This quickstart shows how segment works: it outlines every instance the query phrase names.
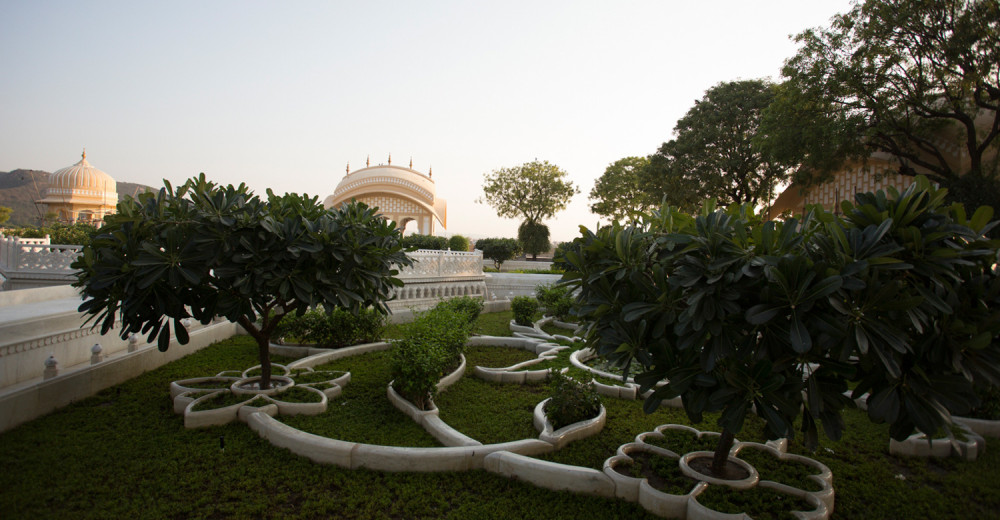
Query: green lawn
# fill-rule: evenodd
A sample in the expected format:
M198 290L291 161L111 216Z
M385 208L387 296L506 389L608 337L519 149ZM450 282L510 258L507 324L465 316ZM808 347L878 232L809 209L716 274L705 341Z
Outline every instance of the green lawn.
M196 430L185 430L181 417L173 413L168 391L169 381L255 365L256 346L247 337L238 337L220 343L0 435L0 518L553 518L654 518L635 503L549 491L481 471L438 474L394 474L319 465L268 444L242 423ZM840 443L825 441L814 457L832 468L837 496L835 518L1000 518L1000 443L991 439L986 453L975 463L889 457L887 426L871 424L862 412L850 411L845 416L849 429ZM386 354L376 353L332 363L323 368L352 371L352 381L326 414L280 419L304 430L353 441L395 445L436 446L436 441L387 403L384 390L390 376ZM486 443L536 435L530 424L530 409L548 393L544 385L522 386L487 383L469 376L438 397L442 418L463 432ZM681 410L664 409L645 416L639 403L604 398L609 420L604 432L541 458L596 468L622 444L666 421L690 424ZM478 347L467 352L470 365L505 366L531 357L525 352L495 347ZM484 314L477 325L479 333L500 334L511 313ZM759 438L759 424L751 423L740 439ZM793 442L790 451L804 452L800 444ZM711 429L712 418L698 428Z

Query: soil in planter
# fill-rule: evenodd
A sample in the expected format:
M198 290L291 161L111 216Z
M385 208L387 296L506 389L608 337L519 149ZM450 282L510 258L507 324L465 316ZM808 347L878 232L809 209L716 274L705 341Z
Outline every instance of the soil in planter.
M753 466L758 472L761 480L768 480L780 483L811 492L817 492L822 490L823 486L816 481L806 477L820 474L816 468L804 463L790 460L782 460L763 450L750 447L745 447L738 453L737 457Z
M286 402L295 403L317 403L322 401L322 396L315 392L305 389L307 388L293 387L275 396L276 399Z
M712 470L713 457L709 455L704 456L688 458L688 464L692 470L704 475L729 480L742 480L747 478L751 475L745 468L730 460L727 460L722 475L716 475Z
M795 519L790 511L811 511L816 509L805 501L794 496L770 489L757 486L751 489L738 491L724 485L709 485L707 489L696 498L699 503L718 512L732 514L745 513L755 520L774 520Z
M681 455L695 451L714 451L718 443L720 436L716 435L704 435L699 438L697 434L685 430L673 429L666 429L662 431L663 437L661 438L654 435L648 435L643 439L646 443L667 449Z
M636 451L628 454L633 460L632 464L626 461L620 462L613 467L615 471L623 475L635 478L645 478L652 487L667 494L678 495L683 495L688 493L694 488L698 481L683 474L679 468L678 459L674 459L640 451Z
M242 403L249 400L254 396L248 395L239 395L235 394L230 391L224 391L195 405L192 409L194 411L200 411L224 408L233 405Z

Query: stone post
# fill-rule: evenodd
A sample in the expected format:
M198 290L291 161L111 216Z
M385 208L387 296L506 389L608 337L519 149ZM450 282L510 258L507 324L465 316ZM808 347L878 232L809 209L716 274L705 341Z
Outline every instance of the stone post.
M91 359L91 363L92 365L100 363L103 359L104 356L102 354L103 348L99 343L95 343L91 349L92 354Z
M50 355L44 362L45 368L43 375L43 380L47 380L56 377L58 374L57 362L54 355Z

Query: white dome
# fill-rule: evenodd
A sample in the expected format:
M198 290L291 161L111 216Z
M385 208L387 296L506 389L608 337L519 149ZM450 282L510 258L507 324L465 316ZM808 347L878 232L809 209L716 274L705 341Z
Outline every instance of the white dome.
M108 174L91 165L86 159L86 154L84 150L81 160L73 165L56 171L50 176L47 197L54 196L76 196L92 198L98 198L117 201L116 181Z

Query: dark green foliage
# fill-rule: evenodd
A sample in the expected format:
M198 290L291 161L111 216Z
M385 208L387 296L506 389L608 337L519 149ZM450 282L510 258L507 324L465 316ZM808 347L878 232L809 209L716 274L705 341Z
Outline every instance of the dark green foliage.
M509 238L484 238L476 241L475 247L483 252L483 257L493 261L498 272L501 268L503 262L514 258L522 252L521 245L517 240Z
M434 308L447 309L464 317L470 325L474 324L478 319L483 309L484 304L481 299L467 296L463 296L444 300L438 303Z
M766 520L793 520L798 517L791 515L789 511L813 511L814 507L804 500L788 494L757 486L747 490L735 491L726 485L710 485L703 493L698 496L698 502L705 506L720 512L732 514L745 513L753 519Z
M816 443L819 422L830 437L839 439L843 430L842 409L853 402L843 395L849 381L857 382L854 398L870 391L868 414L873 421L890 423L892 436L900 440L916 430L933 433L949 420L949 413L963 414L978 403L972 385L1000 380L1000 312L1000 280L991 267L996 260L998 242L986 239L992 212L984 208L968 219L963 208L943 205L944 191L933 189L924 179L902 193L858 194L856 204L844 204L844 219L816 209L798 221L761 223L748 207L730 207L726 212L707 209L695 218L665 208L633 227L611 226L583 234L565 254L566 278L580 289L580 317L587 323L586 340L598 353L628 370L638 366L637 382L646 390L666 380L645 403L651 411L663 399L681 395L690 420L700 422L705 412L721 411L718 424L724 432L739 433L752 406L765 421L768 438L792 436L796 417L808 446Z
M283 318L273 333L274 337L283 338L287 342L312 344L320 348L341 348L347 346L378 341L385 328L385 315L378 312L374 308L359 309L356 314L339 307L334 307L328 312L321 309L312 309L300 316L293 313Z
M979 406L975 407L968 415L970 417L988 420L1000 420L1000 386L985 386L977 388L976 392L980 402Z
M620 159L609 165L589 193L590 208L593 213L620 222L626 221L635 215L645 213L659 206L661 194L651 193L643 183L643 170L649 167L649 158L632 156Z
M526 220L518 227L518 240L524 253L536 258L539 253L547 252L551 246L549 239L550 233L547 226L538 222L534 222Z
M556 430L574 423L595 418L600 411L601 401L592 383L580 383L570 378L558 371L551 371L549 380L551 391L551 400L547 402L544 412L546 416Z
M511 309L513 313L514 319L517 324L525 326L531 326L538 310L538 300L529 296L516 296L511 301Z
M429 409L431 400L436 393L436 384L448 371L457 367L459 362L459 357L470 334L472 325L465 314L460 314L447 307L437 307L417 317L413 322L403 326L402 339L393 341L392 356L392 374L395 390L420 409Z
M470 250L471 244L470 240L468 238L461 235L454 235L448 239L448 248L453 251L466 252Z
M536 287L536 297L540 306L545 308L545 313L548 315L563 318L568 315L574 302L573 298L568 287L557 285L540 285Z
M402 242L404 248L411 249L443 250L448 249L449 239L439 236L415 234L410 234L403 237Z
M316 197L294 194L276 195L268 189L266 201L251 193L245 185L222 187L207 180L203 173L175 190L168 182L158 193L145 193L120 201L116 213L105 218L105 225L92 236L92 242L74 263L84 301L79 308L104 335L120 320L118 332L123 339L134 333L145 334L149 341L157 339L160 350L166 350L173 335L182 345L189 340L181 319L192 317L205 325L218 316L238 323L257 340L263 372L262 386L270 385L269 343L274 330L284 316L319 305L357 310L372 307L385 314L387 301L402 282L395 277L400 267L410 265L394 225L363 204L353 203L326 211Z

